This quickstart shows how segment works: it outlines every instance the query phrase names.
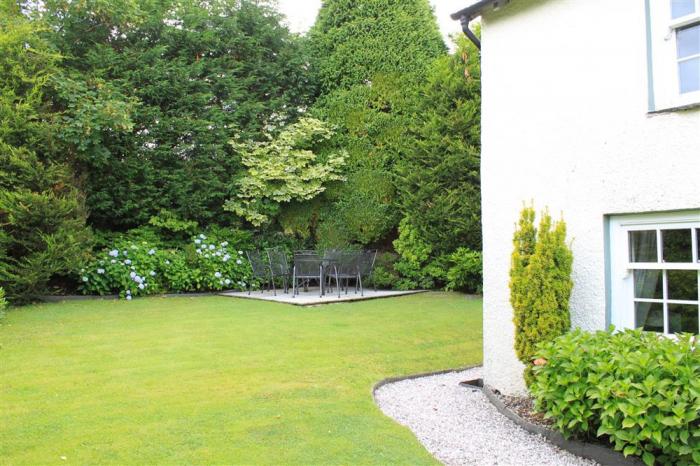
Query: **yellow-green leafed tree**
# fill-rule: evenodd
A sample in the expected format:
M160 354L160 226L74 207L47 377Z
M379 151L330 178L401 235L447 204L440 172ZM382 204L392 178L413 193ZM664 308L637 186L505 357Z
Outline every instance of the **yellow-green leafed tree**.
M237 197L230 200L225 204L225 209L245 219L255 226L259 226L269 222L280 212L281 205L296 201L304 201L312 199L324 191L328 182L333 181L344 180L342 172L347 156L345 151L340 149L325 150L325 143L332 138L333 132L324 122L311 118L303 118L296 123L291 125L270 141L234 145L240 150L245 171L236 181L238 192Z

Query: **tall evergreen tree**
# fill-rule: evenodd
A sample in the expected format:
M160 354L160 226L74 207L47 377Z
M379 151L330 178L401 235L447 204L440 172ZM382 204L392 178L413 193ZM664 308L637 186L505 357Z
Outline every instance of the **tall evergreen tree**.
M48 161L45 153L52 129L48 122L44 100L46 84L56 72L60 58L41 37L44 27L41 23L28 21L21 13L16 3L8 0L0 0L0 7L0 125L0 287L4 287L12 301L19 302L31 299L45 292L51 279L57 275L69 273L86 251L89 235L85 225L85 210L82 196L74 185L72 173L66 165Z
M46 0L39 12L53 27L52 40L66 57L67 71L55 82L55 92L52 97L62 125L59 135L63 154L83 173L91 222L101 228L124 228L146 223L150 217L165 207L183 218L208 223L234 217L223 213L223 203L236 194L234 179L241 168L239 155L228 141L234 138L245 141L259 139L263 133L294 120L307 103L306 63L298 39L279 23L281 18L267 2L247 0L235 1L105 0Z
M480 59L478 51L466 38L460 37L457 41L457 50L449 56L439 58L432 66L422 93L412 150L407 151L400 165L400 191L403 214L422 240L430 245L434 254L439 255L452 252L461 246L477 251L481 250L480 167Z
M410 146L409 130L416 115L420 89L429 65L446 50L428 0L328 0L323 3L316 22L309 34L312 69L320 93L318 101L312 110L314 114L335 124L339 129L338 143L349 152L347 182L327 191L325 202L316 203L317 215L309 217L316 222L316 233L322 242L336 242L339 238L363 244L372 243L385 237L393 231L400 219L394 178L397 161L402 159Z

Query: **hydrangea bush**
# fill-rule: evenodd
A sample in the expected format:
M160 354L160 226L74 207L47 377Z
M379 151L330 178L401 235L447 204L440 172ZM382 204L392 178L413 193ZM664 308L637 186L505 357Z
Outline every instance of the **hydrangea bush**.
M116 293L128 300L136 296L165 292L219 291L226 289L246 289L251 275L249 265L242 250L232 246L229 242L203 234L199 234L191 240L190 244L180 249L161 249L146 241L123 241L105 250L96 257L89 266L80 270L81 291L85 294L97 294L101 295Z

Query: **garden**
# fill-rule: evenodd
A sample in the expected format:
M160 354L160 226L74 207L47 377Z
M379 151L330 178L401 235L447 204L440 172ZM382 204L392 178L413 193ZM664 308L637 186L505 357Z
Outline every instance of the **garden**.
M428 0L326 0L307 34L291 33L275 1L0 0L0 405L0 459L7 464L84 463L186 463L297 464L434 463L443 451L458 451L487 462L536 441L501 420L481 392L469 396L459 377L479 377L479 367L386 385L380 408L417 434L390 421L372 400L374 385L389 377L478 365L482 362L481 301L482 279L480 144L481 75L479 50L463 37L445 43ZM571 328L572 256L565 223L544 211L537 225L535 207L526 205L516 226L509 283L515 333L514 350L523 365L529 395L513 402L549 431L610 448L648 464L700 464L700 354L696 335L659 336L639 330L586 332ZM291 258L294 251L342 252L349 256L372 250L372 274L367 287L429 292L381 300L305 308L215 295L260 288L246 252L272 250ZM584 464L541 441L538 458ZM464 428L468 416L494 421L495 436ZM448 433L411 422L417 416L443 426L457 426ZM87 299L42 303L83 294ZM402 399L399 387L420 391ZM431 444L420 432L441 436Z

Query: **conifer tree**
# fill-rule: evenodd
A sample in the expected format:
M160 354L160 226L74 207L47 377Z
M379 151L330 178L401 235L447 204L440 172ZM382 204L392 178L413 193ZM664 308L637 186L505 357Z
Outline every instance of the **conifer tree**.
M400 219L395 178L397 164L411 147L410 131L417 112L421 89L429 67L436 58L445 55L446 50L428 0L325 0L309 36L309 46L313 73L320 92L318 100L311 112L339 127L338 144L349 152L347 182L327 191L325 202L320 204L319 231L321 236L342 237L361 244L367 244L384 237L396 228Z
M550 214L546 211L542 213L538 229L534 227L535 213L533 207L525 207L521 213L519 224L514 236L510 286L515 328L515 347L517 356L526 366L526 377L538 344L544 341L550 341L570 329L569 299L573 285L571 274L573 258L571 251L566 242L566 225L562 219L553 224Z

